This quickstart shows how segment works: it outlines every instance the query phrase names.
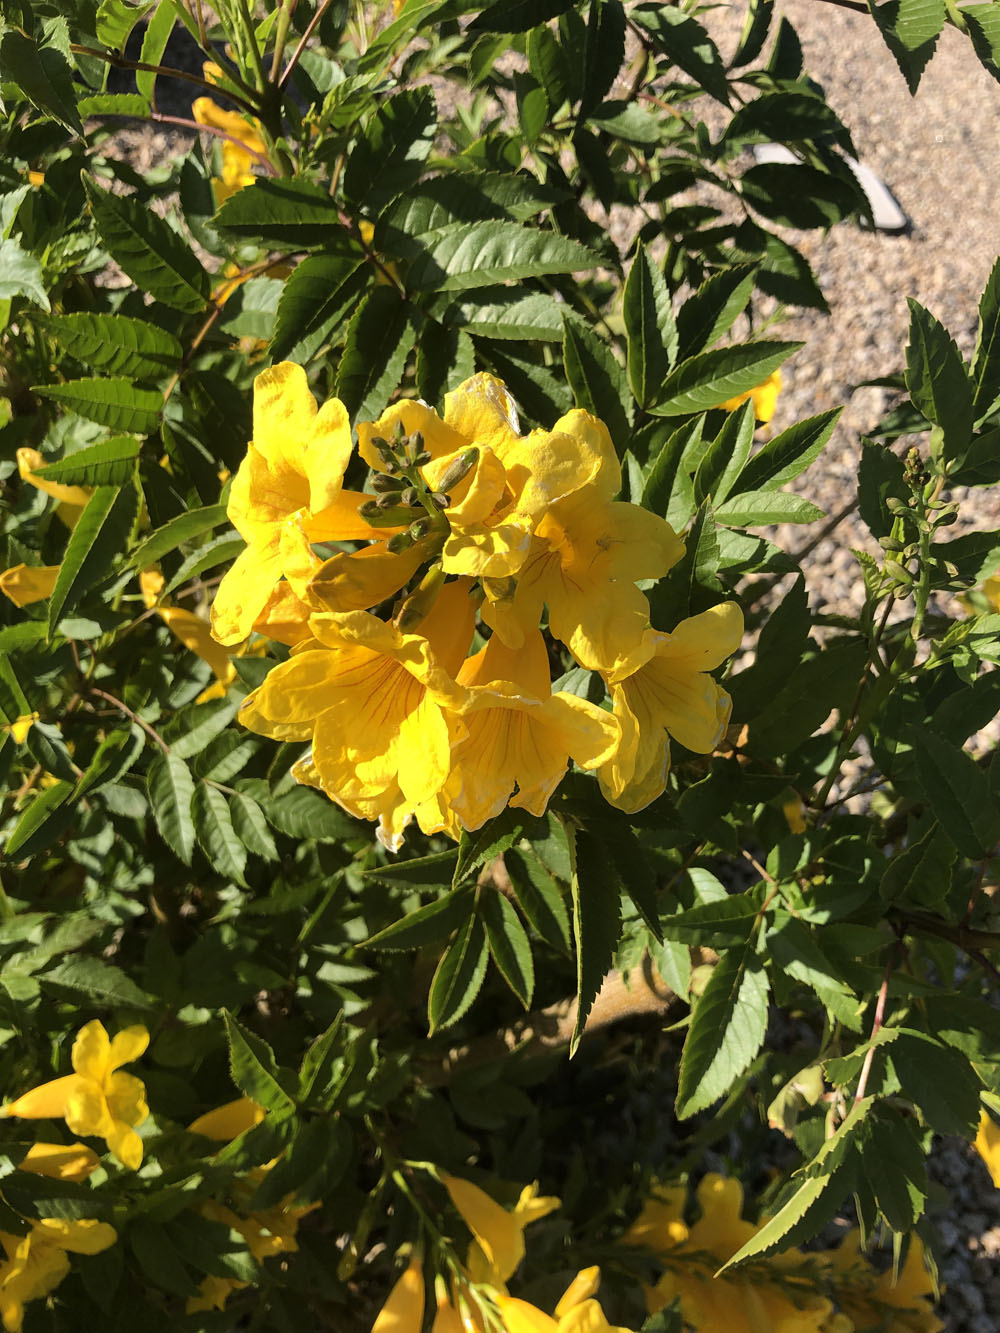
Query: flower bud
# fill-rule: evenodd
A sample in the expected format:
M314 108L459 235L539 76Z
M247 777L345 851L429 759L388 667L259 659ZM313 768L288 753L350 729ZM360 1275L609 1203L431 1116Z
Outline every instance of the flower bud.
M401 493L399 502L404 505L412 508L418 506L420 502L420 498L419 493L415 487L411 486L404 489Z
M438 488L441 493L447 493L462 481L478 462L480 450L474 445L460 454L449 466L439 479Z
M386 548L390 553L397 554L401 553L405 551L414 544L414 539L409 530L395 534L386 540Z
M391 472L398 470L398 460L394 451L388 443L380 437L372 437L370 443L380 458L386 466L388 471Z
M380 494L392 492L398 492L401 488L401 482L399 478L385 473L377 473L373 476L371 485L373 490L376 494Z
M393 618L396 628L402 633L408 633L415 629L431 610L445 581L446 576L440 565L435 565L428 570L417 587L400 605Z
M441 492L434 492L430 494L430 499L437 509L442 510L448 508L450 501L450 496Z
M412 519L413 509L393 503L395 496L380 497L379 501L367 501L358 506L358 513L371 527L387 527L404 526ZM385 506L382 501L388 501Z

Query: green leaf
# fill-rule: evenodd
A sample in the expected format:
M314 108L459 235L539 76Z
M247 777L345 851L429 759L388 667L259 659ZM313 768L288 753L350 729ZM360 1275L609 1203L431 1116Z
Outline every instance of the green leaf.
M526 31L562 14L572 6L574 0L495 0L494 4L488 6L470 23L470 32L491 32L514 33Z
M147 0L141 4L131 4L121 0L100 0L97 10L97 34L99 41L112 50L123 51L127 39L133 28L154 6L155 0Z
M166 597L178 587L191 581L210 569L220 565L228 565L238 557L245 547L244 539L237 535L223 534L204 543L188 555L180 564L175 572L162 588L161 597ZM253 661L261 663L263 659L254 657Z
M234 828L225 794L206 782L199 782L195 789L191 809L197 841L211 864L224 879L245 885L246 850Z
M558 950L567 953L570 943L570 923L562 891L558 881L531 851L509 849L504 856L504 863L514 888L518 903L532 927L541 938Z
M899 852L886 867L879 888L883 901L889 903L903 902L926 908L934 907L944 899L949 891L956 854L956 846L945 834L939 824L934 823L922 837Z
M103 786L119 780L135 763L144 749L144 739L138 727L134 725L131 730L121 729L113 732L101 741L84 773L78 780L75 793L76 800L91 791L98 790Z
M488 946L484 926L477 915L472 914L466 920L440 959L431 984L428 996L429 1035L458 1021L469 1009L480 989L486 974L488 958Z
M127 275L142 289L171 308L190 313L203 310L208 301L210 286L209 276L183 237L135 196L118 196L102 190L84 173L83 179L96 226L105 247Z
M551 109L556 110L571 97L571 72L569 68L568 56L562 45L549 27L539 24L533 27L528 34L526 52L531 73L544 90Z
M434 96L428 88L406 90L385 101L377 110L349 155L343 181L344 197L374 215L387 203L414 185L422 174L436 132L437 118Z
M370 937L363 947L406 950L439 944L463 925L474 910L474 898L470 886L462 886L421 907Z
M976 859L990 853L1000 839L1000 814L986 774L969 755L945 738L924 727L911 727L908 738L915 752L917 775L934 812L947 834L964 855Z
M474 299L454 306L448 316L469 334L498 339L510 339L522 341L563 341L565 321L569 316L566 304L545 293L525 293L520 289L501 290L486 303Z
M273 1052L267 1043L244 1027L227 1011L223 1011L229 1049L230 1070L233 1081L243 1094L270 1111L289 1113L295 1111L295 1104L279 1080L279 1070Z
M978 421L991 414L1000 398L1000 257L994 265L980 299L978 329L972 364L972 379L974 387L974 413Z
M145 1279L155 1287L176 1296L191 1297L197 1293L198 1287L170 1239L163 1225L144 1218L137 1218L128 1227L128 1243Z
M619 940L621 925L620 897L616 888L610 891L605 849L599 840L581 828L570 832L572 864L571 892L573 909L572 923L576 955L577 1011L573 1034L570 1043L570 1057L575 1054L593 1003L610 968Z
M801 497L784 491L763 490L759 491L745 491L726 501L715 510L715 517L719 523L736 527L755 527L783 523L809 523L824 516L824 511Z
M109 1007L134 1008L148 1010L158 1006L154 999L138 988L124 971L98 958L82 955L65 959L47 972L40 974L38 979L42 984L82 995L102 1008Z
M163 408L163 396L159 392L135 387L126 378L86 378L55 384L34 386L33 392L61 403L69 410L112 429L146 435L156 430Z
M469 290L511 280L593 269L599 261L594 253L569 237L524 226L513 221L491 220L472 224L456 223L443 227L419 257L414 260L407 275L407 288L440 292Z
M82 119L105 115L141 119L148 119L151 109L148 99L140 94L120 93L104 93L80 98L77 105Z
M64 54L54 45L39 46L30 38L12 27L6 27L0 48L6 76L12 79L33 105L75 134L83 136L83 126L77 108L71 68Z
M644 4L632 11L631 18L649 33L657 47L680 69L694 79L698 86L715 99L728 106L730 97L725 67L717 47L701 24L681 11L661 4Z
M750 64L760 55L769 31L774 9L774 0L751 0L739 45L730 63L732 69Z
M463 833L459 846L459 853L453 876L453 885L457 885L473 876L480 868L501 855L524 836L526 826L533 823L532 817L517 808L508 806L501 814L490 820L481 828L472 834Z
M776 489L797 477L819 456L834 430L843 408L836 408L796 423L765 443L763 447L748 463L739 476L733 489L737 492Z
M148 795L157 826L164 840L185 864L190 865L194 847L195 833L191 813L191 807L194 794L194 783L185 761L170 753L158 755L151 763L147 778Z
M702 352L679 364L668 376L662 387L660 401L649 409L654 415L677 416L713 408L756 387L804 344L797 342L760 342L734 345Z
M900 1083L903 1095L913 1102L924 1122L937 1133L973 1139L980 1117L980 1092L982 1085L967 1057L924 1033L903 1029L888 1049L886 1057Z
M694 476L694 498L698 505L707 500L718 509L722 506L750 456L755 426L754 406L751 399L728 415L721 430L704 455Z
M24 296L46 312L51 308L44 284L44 274L40 261L33 255L23 250L16 239L3 239L0 243L0 301L6 301L18 296Z
M64 781L59 782L35 795L18 820L5 845L4 852L8 858L18 854L24 859L51 845L68 827L75 813L72 808L64 808L64 804L73 792L74 784Z
M861 1171L889 1225L897 1232L908 1232L923 1213L928 1189L925 1159L914 1121L893 1108L885 1106L877 1106L867 1122L860 1146L861 1156Z
M660 923L664 938L682 942L689 945L720 949L746 945L754 924L760 914L761 900L758 891L729 895L714 901L700 903L688 909L663 918Z
M144 34L140 57L142 64L157 66L160 62L168 40L178 18L178 12L175 6L175 0L160 0L153 11ZM138 91L149 104L154 96L156 73L151 70L141 70L136 72L135 78Z
M337 374L337 395L344 403L352 419L371 421L379 416L399 384L408 357L417 339L419 316L410 303L403 300L395 288L379 286L368 293L351 320Z
M449 325L428 321L418 341L415 372L418 390L423 400L442 409L445 394L472 376L475 370L475 355L473 343L467 332Z
M885 501L890 497L905 501L910 493L904 479L902 461L887 446L862 438L862 454L858 477L858 501L861 518L875 537L887 536L891 532L894 521Z
M222 505L213 505L183 513L170 520L144 540L131 557L131 567L141 569L155 563L184 543L197 537L227 521L226 507Z
M278 859L278 852L263 813L258 803L245 793L235 792L229 798L230 814L234 830L246 848L252 853L272 862Z
M612 439L620 451L628 437L631 421L631 403L625 371L604 341L585 326L577 326L567 318L564 323L563 351L567 380L573 392L576 405L601 419L607 426Z
M623 314L627 340L627 355L629 382L636 400L643 407L655 399L658 390L677 357L678 333L667 288L660 269L648 259L645 247L639 246L624 287L623 298Z
M117 436L82 449L63 459L46 465L44 471L46 480L68 485L120 487L131 481L135 474L140 448L139 440L128 436Z
M143 320L118 315L77 312L52 316L45 324L69 355L89 367L109 374L141 379L159 379L179 365L183 355L181 345L171 333Z
M480 915L485 926L489 949L498 969L510 988L525 1008L529 1009L534 989L534 968L530 943L525 929L511 903L499 890L486 890L480 904Z
M626 19L624 7L618 0L590 0L586 26L586 37L579 89L580 104L578 114L581 120L601 103L610 91L624 63Z
M757 271L756 266L733 266L710 277L689 297L677 314L678 340L678 356L685 359L709 347L726 333L747 305L754 289Z
M767 707L750 723L750 751L763 758L789 754L812 735L834 708L847 708L861 675L867 655L865 645L855 639L831 643L815 655L800 662L787 673L784 685L774 694Z
M332 242L339 249L338 242L356 253L356 249L347 237L341 212L327 190L313 182L302 179L260 177L228 198L215 217L215 225L236 235L251 237L260 242L299 248Z
M906 385L912 401L928 420L940 426L944 433L945 459L953 459L965 452L971 439L973 420L973 391L962 358L954 341L936 318L915 300L908 298L911 316L907 349Z
M764 217L782 225L798 228L827 228L847 217L858 208L861 198L858 187L838 177L807 164L762 163L748 169L740 179L740 192L743 200Z
M695 1007L681 1059L676 1107L677 1115L684 1120L706 1108L725 1094L739 1076L747 1069L762 1046L767 1026L768 980L749 941L744 949L730 949L719 959Z
M783 143L815 139L828 134L835 135L844 132L844 126L830 105L820 96L798 90L766 93L738 108L725 131L723 138L725 143L734 144L747 140L777 141Z
M279 300L270 352L275 360L286 358L306 362L316 349L310 336L315 330L325 338L334 338L359 299L368 279L367 267L358 253L312 256L299 263L283 286Z
M869 0L869 8L889 49L906 80L910 93L915 95L923 71L933 54L947 13L945 0L890 0L880 6Z
M49 602L48 617L48 633L51 638L61 617L76 605L89 588L108 573L116 557L128 547L129 540L138 512L139 497L135 485L130 483L121 487L101 486L95 490L72 531Z
M240 780L237 785L244 790L258 803L273 827L294 839L314 838L322 842L338 842L357 834L360 827L328 798L306 787L298 786L276 797L262 780ZM370 833L366 825L366 832L370 841Z
M344 1118L321 1116L307 1122L276 1166L269 1169L247 1205L250 1212L281 1206L289 1194L298 1203L314 1202L326 1196L341 1180L351 1160L354 1146L354 1135L348 1121Z

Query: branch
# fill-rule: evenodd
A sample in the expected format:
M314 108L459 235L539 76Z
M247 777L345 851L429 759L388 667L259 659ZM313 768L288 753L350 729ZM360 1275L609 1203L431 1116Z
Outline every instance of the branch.
M75 54L87 55L104 61L117 68L148 72L189 82L208 92L221 95L242 106L252 114L256 114L257 108L254 104L213 84L201 77L171 66L166 66L131 60L113 52L71 42L69 49ZM253 91L243 81L234 78L250 95Z

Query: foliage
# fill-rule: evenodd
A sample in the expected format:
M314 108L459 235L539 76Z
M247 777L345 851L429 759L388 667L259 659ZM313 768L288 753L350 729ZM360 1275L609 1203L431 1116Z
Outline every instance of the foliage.
M986 728L998 710L1000 533L975 528L966 496L1000 481L1000 267L984 290L973 357L915 301L893 410L863 444L856 502L877 554L856 552L865 598L856 618L825 614L772 528L824 517L794 486L833 434L836 410L769 434L765 426L797 348L760 315L764 300L825 310L825 298L789 227L826 229L866 209L847 161L851 136L806 75L792 24L752 0L735 51L725 56L698 9L610 0L406 0L385 12L340 0L272 6L7 1L0 20L1 481L0 760L5 780L0 899L0 1059L8 1098L0 1139L0 1314L6 1328L292 1329L458 1329L466 1315L492 1329L709 1328L737 1290L766 1319L794 1311L808 1329L930 1328L926 1159L936 1134L974 1138L991 1160L1000 1087L994 965L998 769ZM889 54L914 90L946 22L968 35L970 57L1000 75L999 7L903 0L871 8ZM358 626L439 711L415 729L396 680L388 722L330 682ZM544 781L470 743L488 686L519 721L519 755L546 752ZM120 133L123 122L185 130L177 153L142 169ZM450 669L427 626L462 591L470 634ZM852 1206L861 1232L834 1251L799 1249ZM897 1286L857 1251L876 1233L892 1237ZM747 146L775 139L794 150L795 164L752 164ZM350 603L362 564L388 579ZM462 496L498 487L474 519ZM526 551L555 563L532 585ZM660 1232L637 1241L657 1197ZM641 1013L677 1020L651 1036ZM554 488L571 451L575 484ZM449 456L426 433L459 440Z

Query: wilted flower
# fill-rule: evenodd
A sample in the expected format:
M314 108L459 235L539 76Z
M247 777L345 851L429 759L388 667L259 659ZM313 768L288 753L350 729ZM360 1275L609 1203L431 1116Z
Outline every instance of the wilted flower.
M148 1046L149 1033L139 1025L122 1030L111 1040L100 1020L92 1020L80 1030L74 1042L71 1055L74 1073L41 1085L23 1094L2 1108L3 1115L27 1118L64 1118L72 1133L104 1138L113 1154L124 1166L134 1170L140 1166L143 1153L142 1140L133 1129L148 1117L144 1085L139 1079L119 1071L120 1067L139 1058Z

